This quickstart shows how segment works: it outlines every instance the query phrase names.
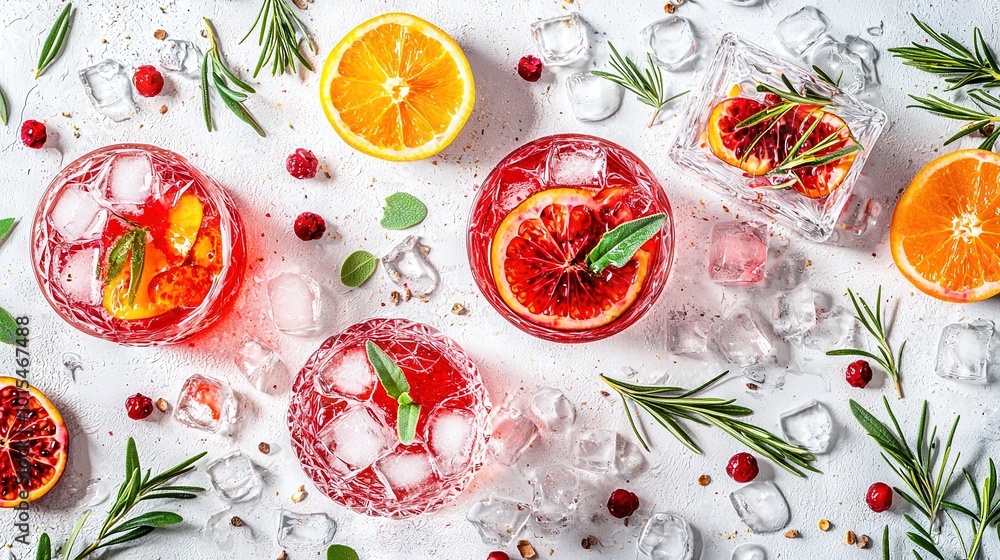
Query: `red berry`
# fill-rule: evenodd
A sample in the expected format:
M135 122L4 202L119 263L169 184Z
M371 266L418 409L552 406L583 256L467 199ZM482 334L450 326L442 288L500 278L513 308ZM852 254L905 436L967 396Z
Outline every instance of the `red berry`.
M517 70L519 76L526 81L531 82L537 82L542 75L543 65L540 59L532 55L525 55L518 61Z
M286 162L286 169L292 176L298 179L309 179L316 176L318 164L318 160L312 152L303 148L298 148L296 151L288 156Z
M876 482L869 487L866 496L866 501L871 510L875 512L882 512L892 508L893 490L887 484L880 482Z
M620 519L631 516L639 507L639 500L636 494L624 489L617 489L612 492L609 498L607 505L609 512L612 516Z
M34 149L41 149L47 140L47 133L45 125L39 121L31 120L27 120L22 124L21 131L21 139L25 146Z
M293 225L295 234L298 238L304 241L320 239L326 231L325 220L317 214L310 212L302 212L296 219Z
M500 551L493 551L487 556L487 560L510 560L509 556L507 553Z
M865 388L872 378L872 370L868 362L864 360L858 360L848 365L846 372L846 380L852 387L861 388Z
M145 65L137 68L133 76L133 84L137 92L144 97L155 97L162 91L164 84L164 79L160 72L153 66L149 65Z
M148 397L137 392L135 395L128 397L125 404L128 416L134 420L141 420L146 418L153 412L153 405L152 400Z
M752 455L745 452L741 452L732 456L727 465L726 470L727 474L734 480L739 483L746 483L755 479L759 473L759 468L756 458Z

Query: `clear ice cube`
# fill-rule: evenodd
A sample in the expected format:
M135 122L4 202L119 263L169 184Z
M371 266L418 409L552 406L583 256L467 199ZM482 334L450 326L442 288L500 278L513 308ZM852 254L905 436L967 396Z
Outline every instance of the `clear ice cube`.
M851 194L838 220L837 228L853 235L858 236L864 235L878 220L882 212L882 205L873 199Z
M389 428L375 409L365 406L358 406L348 410L322 428L318 435L322 448L326 450L331 468L345 474L355 474L371 465L392 450L397 442L396 432Z
M771 481L758 481L741 486L730 494L730 499L740 518L752 532L759 534L772 533L780 530L786 526L790 519L789 507L779 488Z
M277 539L279 546L286 548L305 550L313 552L332 542L336 533L337 525L333 518L324 513L311 513L301 514L281 509L278 513L278 526Z
M567 186L573 185L580 186L603 186L606 181L607 153L601 146L587 142L576 143L553 146L547 155L546 174L547 181L553 184Z
M49 222L63 237L63 241L70 242L93 239L101 235L108 218L108 213L106 209L102 208L93 195L82 188L71 187L63 190L49 214Z
M773 346L770 338L760 327L757 320L748 312L738 312L725 319L717 322L713 331L713 339L716 345L726 359L731 362L742 367L750 366L760 362L771 353Z
M213 515L207 520L200 532L201 539L214 544L220 551L231 551L237 538L248 541L253 539L253 532L247 524L237 527L232 524L233 512L229 510L224 510Z
M766 278L770 288L789 290L800 285L806 278L807 259L803 252L791 252L785 251L769 262L766 271Z
M573 424L576 417L575 407L561 390L549 387L544 387L535 391L531 398L529 413L540 429L550 432L566 432Z
M606 79L587 72L577 72L566 78L567 94L571 108L576 119L585 122L594 122L604 120L615 114L621 106L624 94L623 88Z
M641 557L656 560L692 560L694 553L694 538L691 528L685 519L668 513L657 512L650 515L641 532L638 541L638 549Z
M690 21L680 16L670 16L650 24L641 31L641 40L646 49L656 63L668 70L675 70L681 68L694 57L697 49L697 42Z
M573 465L578 468L600 474L606 474L612 471L615 465L618 434L614 431L602 429L588 429L580 432L572 450Z
M770 308L770 318L775 334L789 339L802 335L814 326L816 322L816 308L813 291L807 285L802 285L790 291L779 292L772 297Z
M733 553L732 560L768 560L768 554L766 549L760 545L753 543L749 543L738 546Z
M580 499L581 485L578 475L571 467L547 467L536 470L529 481L533 490L533 497L531 507L533 520L536 527L544 533L552 535L557 534L571 526L575 520L575 513Z
M808 52L805 61L810 67L814 66L818 68L836 83L841 90L848 93L857 94L866 89L869 81L866 68L861 58L849 50L847 45L824 35L821 40L811 47Z
M723 284L736 285L751 285L763 280L768 253L769 235L767 225L762 223L742 221L731 221L716 224L712 227L708 269L710 279Z
M857 323L853 312L839 304L828 309L817 309L816 324L803 335L803 344L808 348L825 351L840 348L853 347Z
M366 401L373 395L376 385L376 376L369 363L367 355L363 348L358 348L334 354L318 371L316 375L316 383L320 393L327 396L340 397L346 397L353 400Z
M520 456L531 444L538 435L538 431L534 422L515 404L511 403L498 409L492 417L493 432L489 443L492 456L500 463L509 466L515 464Z
M154 195L159 197L158 188L158 180L153 172L152 163L149 157L143 154L129 154L115 157L112 161L108 175L107 187L105 195L109 202L136 205L143 204Z
M374 466L375 472L386 488L396 500L404 501L422 493L424 489L430 487L435 475L432 456L423 449L411 447L404 451L388 455L378 460Z
M959 323L946 326L942 333L937 352L936 373L943 378L964 382L983 383L987 382L987 368L989 357L989 350L994 331L994 322L987 320L979 320L969 323Z
M509 546L517 537L526 525L530 515L530 508L528 504L505 498L490 497L476 503L467 514L466 518L478 531L484 543L505 547Z
M267 291L271 309L272 318L276 329L286 334L297 336L309 336L319 330L321 309L321 290L316 281L306 275L293 273L282 273L267 282Z
M638 476L645 468L647 461L640 447L626 438L619 436L617 439L615 465L615 473L625 479L632 479Z
M223 502L231 504L249 501L260 496L263 488L263 481L256 467L249 457L237 450L217 459L209 464L206 469L211 481L212 486Z
M426 297L430 295L437 289L440 279L439 273L428 258L429 248L421 244L419 237L410 235L380 260L391 281L400 286L409 289L412 294L417 297Z
M96 111L102 115L114 121L118 122L129 119L136 111L135 103L133 99L131 84L127 70L120 62L108 59L80 71L79 76L82 82L86 93Z
M227 433L235 424L237 416L237 403L235 395L225 382L206 376L195 374L185 380L174 408L174 417L184 425L212 433Z
M289 377L288 369L275 350L269 345L256 336L251 336L240 348L234 358L236 364L252 386L256 389L265 393L278 394L286 388Z
M777 25L775 33L779 41L785 49L795 55L800 56L820 39L829 27L830 23L826 15L815 7L806 6L781 20Z
M100 301L102 284L95 279L95 272L100 263L101 255L101 247L89 247L76 250L72 249L63 256L64 263L59 270L58 275L59 282L66 296L73 301L89 304L93 304Z
M810 401L780 414L780 425L785 438L790 443L801 446L815 454L823 454L828 452L834 440L834 422L828 408L822 403L815 401Z
M199 48L192 42L184 40L168 39L163 40L163 44L159 52L160 66L166 70L179 73L188 77L195 78L199 76L200 65L202 58L202 54Z
M587 25L576 12L566 15L537 21L530 24L532 35L539 49L540 55L545 64L553 66L563 66L571 64L585 56L589 47L588 32Z
M684 310L674 310L669 313L666 337L666 348L669 353L677 355L693 355L702 354L708 351L708 338L712 323L710 319L699 313L690 313Z
M444 474L454 474L469 464L474 447L476 435L474 428L476 424L475 416L470 410L450 408L444 402L429 413L425 426L425 439L440 472Z

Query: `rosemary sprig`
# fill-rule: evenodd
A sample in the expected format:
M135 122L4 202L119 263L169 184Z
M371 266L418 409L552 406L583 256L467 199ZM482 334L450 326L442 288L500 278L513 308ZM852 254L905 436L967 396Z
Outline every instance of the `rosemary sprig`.
M313 53L318 55L318 48L301 19L297 16L285 0L263 0L260 10L251 28L240 42L241 45L259 25L258 45L263 48L252 76L256 77L264 64L270 62L272 76L294 70L295 60L311 72L313 67L300 51L300 34Z
M601 375L602 379L621 396L628 420L640 443L648 451L649 447L639 432L629 406L629 401L648 413L664 428L692 452L701 454L701 449L678 421L687 420L703 425L717 427L759 454L770 459L789 472L798 476L806 476L804 471L821 472L811 464L816 458L804 448L789 443L770 432L738 419L753 414L751 409L735 404L735 400L694 396L712 386L729 373L725 371L693 390L667 386L641 386L620 381Z
M204 21L211 47L206 51L201 69L201 81L203 112L204 119L208 130L213 131L213 123L210 104L210 85L213 86L225 105L241 120L248 124L262 137L266 136L265 131L249 111L244 107L243 103L247 98L247 94L255 93L254 89L234 75L224 62L219 43L213 24L207 17ZM237 91L229 86L229 80L236 87L243 91Z
M917 68L925 72L947 76L945 80L950 84L949 90L953 90L969 85L981 85L985 87L1000 87L1000 66L990 46L985 40L980 29L976 26L973 32L973 49L971 50L946 34L937 32L912 14L910 15L921 29L929 35L941 48L934 47L914 42L910 46L896 47L888 49L894 56L903 60L903 64Z
M40 52L34 77L36 79L42 75L47 68L55 59L60 53L70 27L70 19L72 8L72 3L67 3L56 19L48 34Z
M151 476L151 470L147 470L143 477L135 441L130 437L126 446L125 469L125 479L119 488L117 495L95 540L72 559L80 560L101 549L133 541L151 533L157 528L177 524L184 520L174 512L150 511L126 519L136 506L142 502L163 499L194 499L204 488L189 486L177 486L169 484L175 479L194 470L193 464L206 454L202 452L155 476ZM62 560L69 560L76 542L91 513L87 509L76 524L63 548ZM39 539L36 560L52 560L51 539L44 532Z
M611 72L595 70L590 73L594 75L608 80L634 93L642 103L654 108L655 110L647 127L651 127L662 109L667 103L688 93L684 91L668 98L666 96L662 69L653 62L652 56L647 54L648 69L643 70L628 56L622 57L613 44L609 42Z
M911 104L906 107L923 109L933 114L956 120L963 121L967 123L956 133L943 143L947 145L968 135L979 132L986 137L978 148L985 150L992 150L996 142L1000 137L1000 127L995 126L1000 122L1000 103L1000 98L990 94L981 89L973 89L967 93L977 108L964 107L929 93L926 97L910 96L917 104Z
M878 343L878 355L859 349L837 349L828 351L826 355L837 356L858 356L867 358L874 361L885 370L894 382L896 391L899 398L903 398L899 370L906 341L900 346L898 353L894 353L888 339L888 334L885 329L884 316L882 309L882 289L879 285L876 306L874 312L864 299L855 295L853 291L848 288L848 293L854 307L857 319Z

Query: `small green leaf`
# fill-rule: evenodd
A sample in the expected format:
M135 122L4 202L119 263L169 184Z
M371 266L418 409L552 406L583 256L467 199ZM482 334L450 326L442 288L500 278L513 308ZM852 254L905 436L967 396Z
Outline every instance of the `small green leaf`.
M352 548L345 545L333 544L327 550L327 560L360 560L358 553Z
M660 213L623 223L603 235L598 243L587 256L586 262L591 271L595 274L600 274L607 266L624 267L642 245L652 238L661 230L666 219L666 214Z
M47 533L42 533L39 539L35 560L51 560L51 544L50 539Z
M0 308L0 342L11 345L15 344L17 328L19 328L13 316L3 308Z
M6 218L4 219L0 219L0 246L4 243L16 224L16 218ZM0 100L2 100L2 95L0 95Z
M94 550L132 541L147 535L155 530L155 527L149 526L142 526L111 540L101 542Z
M132 477L134 470L141 470L141 467L138 455L137 446L134 438L129 437L126 444L125 463L125 472L126 478Z
M40 52L35 75L35 80L39 77L57 56L60 52L69 28L72 3L67 3L57 18L49 32Z
M397 192L386 198L386 204L383 209L383 217L380 223L387 230L402 230L415 226L424 220L427 214L427 206L414 196L404 192Z
M133 305L141 283L144 266L146 241L145 236L146 232L146 228L138 228L132 238L130 281L127 299L129 305Z
M8 123L9 111L6 100L1 89L0 91L0 124L3 124L5 127Z
M377 268L377 262L374 256L369 252L362 250L358 250L349 255L342 264L340 273L341 281L345 286L353 288L363 285L371 276Z
M410 392L410 386L403 372L384 351L384 350L371 340L366 341L366 350L369 361L376 373L386 392L392 399L397 400L404 394Z
M411 402L405 404L401 402L398 407L397 412L397 430L400 442L405 445L412 443L415 437L416 428L421 407L418 404Z
M184 519L179 515L172 512L150 511L128 520L122 523L107 533L108 535L121 533L143 527L161 527L181 523Z
M397 402L401 405L412 403L413 401L408 392L404 392L397 398Z

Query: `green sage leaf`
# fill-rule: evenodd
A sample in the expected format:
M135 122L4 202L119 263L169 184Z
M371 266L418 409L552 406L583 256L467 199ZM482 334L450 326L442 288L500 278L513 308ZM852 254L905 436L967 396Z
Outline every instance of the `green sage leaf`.
M353 288L358 287L365 283L371 276L377 268L377 262L374 256L370 253L363 250L359 250L349 255L345 260L341 267L340 277L342 282L345 286Z
M333 544L327 550L327 560L360 560L358 553L352 548L345 545L337 544Z
M5 98L1 89L0 91L0 121L5 127L8 123L9 113L9 109Z
M0 342L10 345L14 345L17 337L16 332L17 334L18 325L12 315L4 309L0 307Z
M141 283L145 257L145 247L146 243L145 236L146 232L145 228L139 228L133 236L132 240L131 255L130 280L129 289L127 300L129 305L133 305Z
M415 437L416 429L420 411L420 405L412 402L404 403L400 403L397 410L397 432L401 443L405 445L412 443Z
M35 73L36 80L45 70L57 56L60 52L69 28L70 16L73 4L68 2L55 21L47 36L40 53Z
M4 243L16 224L16 218L11 217L11 218L0 219L0 246ZM2 97L1 93L0 97Z
M404 394L410 392L410 386L403 372L395 363L389 355L384 352L384 350L371 340L366 341L366 350L369 362L370 362L386 392L392 399L397 400Z
M51 544L50 539L47 533L42 533L39 538L37 551L36 553L35 560L51 560L52 555L51 550Z
M600 274L607 266L624 267L644 243L656 235L662 228L666 220L666 214L660 213L623 223L603 235L598 243L587 256L586 262L591 271L595 274Z
M386 198L386 203L383 209L383 217L380 223L386 230L403 230L419 224L426 218L427 208L425 204L414 196L404 192L397 192Z

